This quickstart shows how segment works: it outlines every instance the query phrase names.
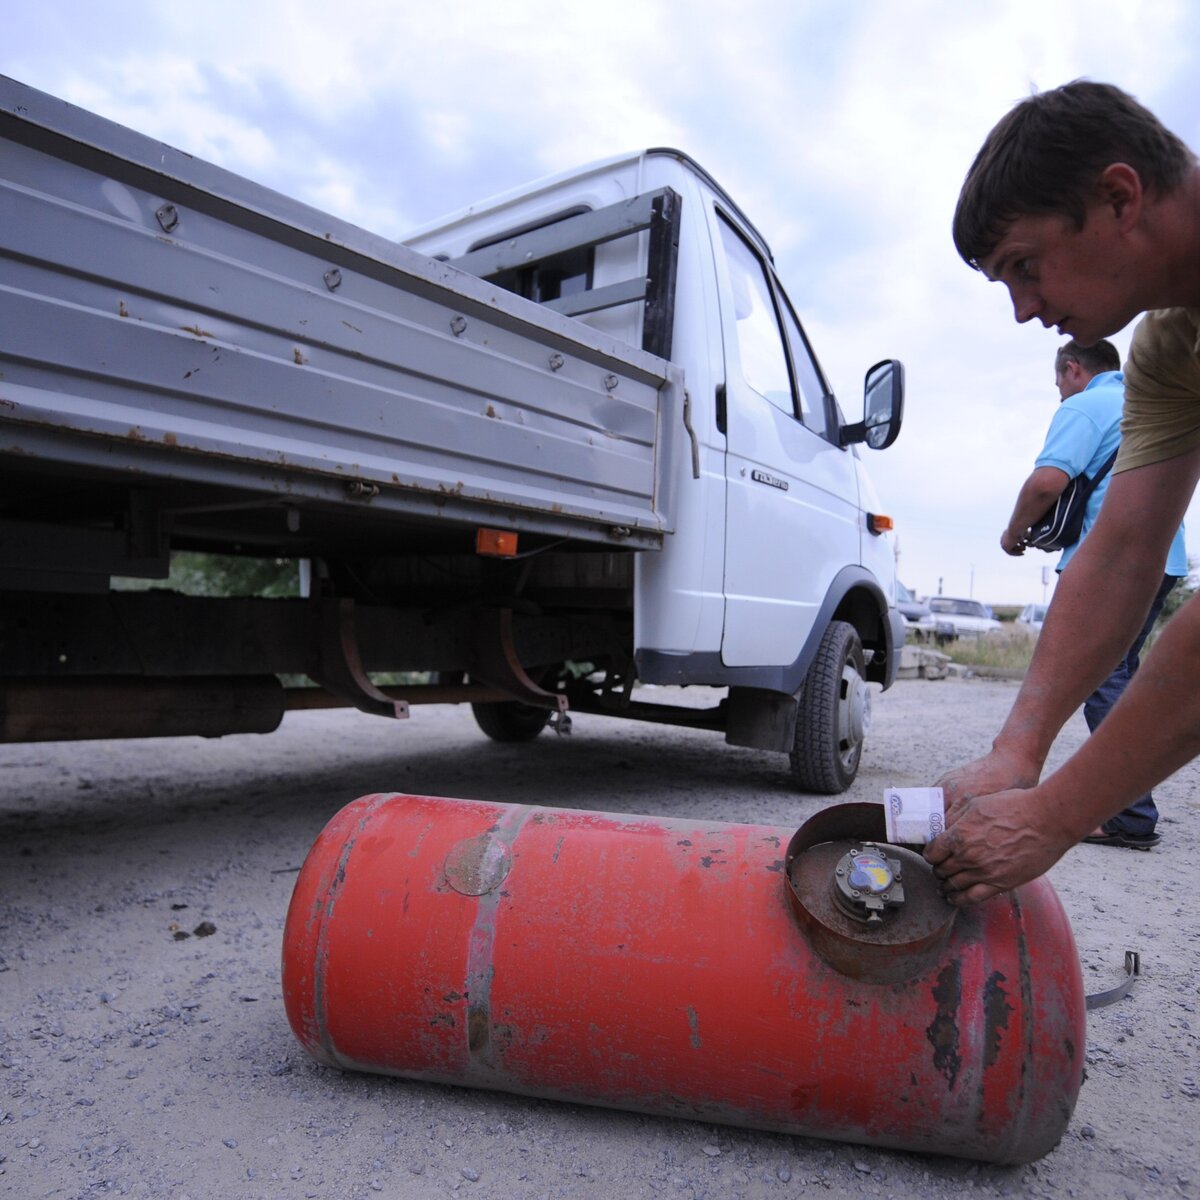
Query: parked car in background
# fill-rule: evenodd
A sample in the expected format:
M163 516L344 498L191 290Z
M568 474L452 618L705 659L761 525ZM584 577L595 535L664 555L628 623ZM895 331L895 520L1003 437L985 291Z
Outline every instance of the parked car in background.
M1037 633L1041 630L1048 607L1044 604L1027 604L1017 618L1017 624L1031 629Z
M907 623L914 624L928 619L931 614L928 605L918 600L911 590L896 579L896 606Z
M973 599L939 596L928 597L927 603L937 627L938 639L947 638L979 636L1001 629L1001 623L995 619L990 608L981 602Z
M927 604L917 599L913 592L896 579L896 607L903 618L906 635L913 635L917 641L932 640L938 632L937 627Z

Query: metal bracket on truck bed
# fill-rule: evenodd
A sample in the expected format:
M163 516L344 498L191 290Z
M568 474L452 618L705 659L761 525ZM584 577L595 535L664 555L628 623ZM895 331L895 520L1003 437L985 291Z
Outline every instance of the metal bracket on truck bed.
M347 700L359 710L376 715L400 719L410 716L407 701L392 699L373 684L363 668L354 624L354 601L346 598L320 598L313 601L317 617L313 661L307 673L321 687Z
M468 670L471 678L507 692L516 700L535 706L565 712L568 707L567 695L546 691L531 679L517 657L513 641L512 610L507 608L481 610L476 617L475 658Z

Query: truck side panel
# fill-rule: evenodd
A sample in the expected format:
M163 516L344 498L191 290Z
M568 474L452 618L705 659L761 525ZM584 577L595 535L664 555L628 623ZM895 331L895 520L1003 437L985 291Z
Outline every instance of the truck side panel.
M81 468L242 487L269 497L346 502L376 490L375 508L474 522L480 519L589 540L658 547L665 527L655 488L661 405L670 403L680 377L668 364L502 291L27 89L0 78L0 130L4 167L0 190L0 454L36 456L66 472Z

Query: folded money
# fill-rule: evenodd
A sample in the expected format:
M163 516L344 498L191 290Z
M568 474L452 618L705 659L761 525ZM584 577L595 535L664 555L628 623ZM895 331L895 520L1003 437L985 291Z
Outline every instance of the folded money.
M927 844L945 830L944 798L942 789L937 787L918 787L914 788L885 788L884 803L887 842L901 844Z

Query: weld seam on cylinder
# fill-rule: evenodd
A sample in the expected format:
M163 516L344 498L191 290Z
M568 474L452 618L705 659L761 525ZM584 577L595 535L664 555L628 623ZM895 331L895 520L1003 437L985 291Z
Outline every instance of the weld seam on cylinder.
M343 1060L333 1043L332 1027L328 1017L326 995L326 973L328 968L329 952L328 940L331 935L332 919L339 895L345 882L350 858L357 843L357 836L362 834L376 811L397 798L394 793L375 795L356 822L357 832L347 837L339 853L336 869L326 891L314 955L313 990L313 1010L316 1018L321 1047L327 1062L343 1068L354 1065Z
M1019 977L1021 993L1021 1012L1023 1052L1020 1057L1020 1091L1023 1098L1029 1084L1028 1070L1035 1047L1035 1011L1033 1006L1032 977L1033 966L1030 957L1025 923L1018 891L1014 890L1008 893L1016 928L1016 944L1019 966ZM1015 1148L1025 1144L1030 1109L1023 1103L1018 1106L1018 1111L1022 1114L1021 1129L1012 1131L1009 1144L1005 1149L1006 1158L1011 1156Z
M496 918L503 897L502 878L496 885L475 897L477 907L470 935L463 991L467 998L466 1032L470 1075L476 1079L489 1080L500 1073L491 1039L491 990L494 977L494 954ZM495 824L485 835L502 845L510 853L523 827L533 814L543 810L532 806L513 806L504 811Z

